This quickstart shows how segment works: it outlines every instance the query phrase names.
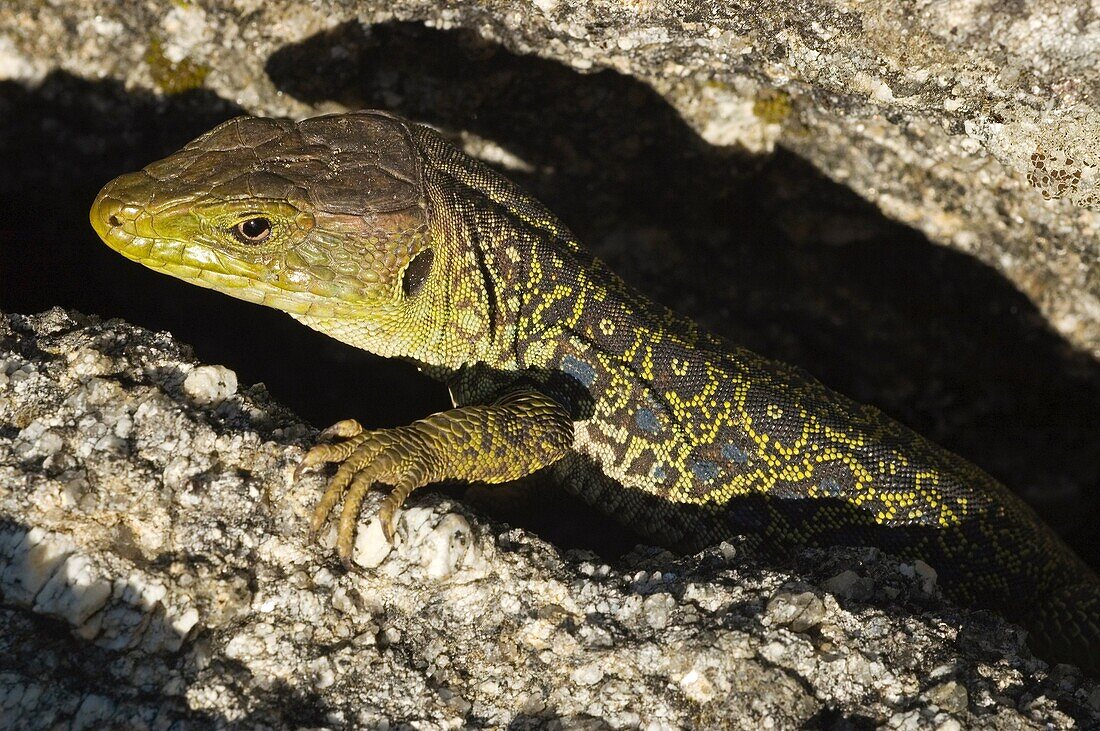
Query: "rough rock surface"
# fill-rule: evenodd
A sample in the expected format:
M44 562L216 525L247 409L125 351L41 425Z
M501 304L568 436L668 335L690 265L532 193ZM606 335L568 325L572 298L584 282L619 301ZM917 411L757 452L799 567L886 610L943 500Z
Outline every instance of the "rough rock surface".
M1068 728L1100 721L1100 687L1067 666L1048 667L1027 653L1021 632L988 614L966 612L941 603L930 567L899 564L873 550L808 551L788 567L763 566L728 543L687 558L643 547L609 564L589 552L560 552L530 533L495 523L432 491L419 492L399 516L396 545L386 544L375 521L362 530L355 556L364 571L346 574L332 561L331 530L317 546L305 534L308 513L324 482L320 474L293 481L290 473L314 433L258 386L241 389L231 369L199 364L168 335L54 309L38 316L0 315L0 726L11 729L273 727L348 728L792 728L802 726L916 728Z
M111 3L16 0L0 6L0 77L33 85L58 68L84 79L116 79L133 88L171 94L206 88L254 113L301 115L356 102L354 93L324 100L307 92L355 66L355 48L340 43L292 65L296 83L282 85L269 64L277 52L350 22L368 25L396 20L420 21L438 28L462 27L517 52L558 60L580 70L615 69L647 82L668 100L708 143L765 152L778 143L795 150L896 218L999 269L1036 303L1059 332L1092 354L1100 354L1100 169L1096 140L1100 138L1100 18L1093 0L962 0L889 2L870 0L729 3L676 0L537 0L522 2L328 0L318 3L255 0ZM505 75L482 80L486 99L499 98L512 79ZM428 89L432 104L439 104L440 89Z

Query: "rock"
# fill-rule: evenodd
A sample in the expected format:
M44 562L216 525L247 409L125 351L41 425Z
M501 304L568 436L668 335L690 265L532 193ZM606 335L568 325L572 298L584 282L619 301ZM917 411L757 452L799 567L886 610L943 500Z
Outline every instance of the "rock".
M847 569L842 572L824 581L822 585L827 591L838 596L859 599L866 599L871 593L871 582L863 578L852 569Z
M968 703L968 696L965 686L961 685L955 681L949 681L934 687L927 692L929 699L945 711L957 714L966 710Z
M237 376L233 371L223 366L201 366L188 373L183 382L183 390L191 399L200 404L219 404L236 392L237 388Z
M205 728L214 725L292 727L538 727L542 726L788 728L819 724L822 718L860 718L892 728L1066 728L1098 722L1097 685L1062 665L1053 672L1026 652L1018 631L986 614L960 611L923 592L922 576L873 550L835 549L805 552L795 569L766 565L728 543L687 558L643 548L609 562L585 552L561 552L525 530L502 526L431 490L417 491L397 517L397 537L390 551L368 550L373 568L345 574L330 548L308 540L308 516L325 480L319 473L292 480L292 471L314 433L257 387L235 389L219 403L197 403L186 391L187 374L204 367L169 336L56 309L38 316L0 315L0 361L9 380L0 389L0 721L4 728L75 727ZM848 569L870 583L871 603L833 600L824 585ZM116 448L96 449L104 432L118 436ZM364 523L381 502L375 494L365 508Z
M938 578L936 570L925 562L918 559L914 563L914 570L917 576L922 578L921 586L925 592L930 593L934 590Z
M765 616L771 623L788 627L791 631L802 633L818 625L825 617L826 609L822 600L812 592L806 591L796 593L785 591L774 596L768 603L765 610Z

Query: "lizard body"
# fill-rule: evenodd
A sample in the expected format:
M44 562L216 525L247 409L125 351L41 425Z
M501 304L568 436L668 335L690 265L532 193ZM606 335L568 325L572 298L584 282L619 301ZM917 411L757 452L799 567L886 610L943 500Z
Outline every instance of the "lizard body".
M414 360L448 383L456 408L401 428L365 432L352 420L335 425L331 433L344 439L311 449L302 464L341 463L313 518L315 530L343 498L337 552L349 562L360 502L376 482L394 486L380 516L390 536L393 513L412 489L447 478L503 483L546 467L568 488L660 544L689 551L740 534L761 550L780 552L801 545L873 545L934 566L948 595L967 604L993 608L1028 626L1038 651L1100 671L1100 581L1020 499L983 472L871 408L834 393L800 369L770 361L717 337L633 291L585 249L553 214L502 177L459 151L429 129L377 111L291 121L243 117L225 123L164 160L107 184L92 208L92 223L105 241L124 255L175 276L286 311L305 324L361 349Z

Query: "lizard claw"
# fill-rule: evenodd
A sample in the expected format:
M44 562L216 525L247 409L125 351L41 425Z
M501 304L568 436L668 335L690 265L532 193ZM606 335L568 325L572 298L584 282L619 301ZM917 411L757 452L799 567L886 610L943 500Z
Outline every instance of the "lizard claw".
M316 539L329 515L339 502L343 501L338 524L336 551L344 567L353 571L352 555L360 507L366 495L378 484L394 485L393 490L382 503L378 516L385 539L392 545L395 537L394 515L410 492L430 481L433 460L428 444L415 427L365 432L355 420L344 420L321 432L323 437L343 437L343 441L319 443L305 454L295 471L296 478L307 469L323 463L336 462L340 465L314 510L310 523L310 537Z
M351 555L347 556L341 556L340 560L343 567L347 573L362 576L366 575L366 571L352 560Z
M393 545L395 534L394 515L396 510L396 506L392 504L392 500L387 498L381 507L378 515L380 523L384 536L389 544Z
M355 419L347 419L338 422L320 432L318 439L322 442L309 449L295 469L293 479L298 480L306 469L328 462L342 462L369 438L369 433L365 434L361 425ZM342 437L345 441L336 443L322 441Z
M295 468L293 475L294 481L298 481L305 470L322 462L324 460L314 457L316 447L307 452L299 463Z
M344 419L333 424L320 432L319 437L320 440L326 440L334 438L350 438L358 436L363 432L363 428L357 420L353 419Z

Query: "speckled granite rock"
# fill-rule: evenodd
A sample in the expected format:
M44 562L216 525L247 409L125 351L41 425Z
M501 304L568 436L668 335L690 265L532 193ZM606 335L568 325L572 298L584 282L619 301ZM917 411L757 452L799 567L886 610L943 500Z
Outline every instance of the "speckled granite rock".
M305 537L308 512L324 481L321 475L290 479L312 431L256 387L241 389L230 369L199 364L168 335L55 310L38 316L0 315L0 726L11 729L273 727L348 728L769 728L877 724L889 728L1065 728L1100 720L1100 688L1065 665L1049 669L1023 649L1021 632L984 613L968 613L941 604L930 567L901 565L873 550L809 551L787 570L763 566L728 543L689 558L641 548L611 566L584 552L561 552L527 532L499 525L432 491L419 492L400 516L395 547L385 543L375 522L362 531L355 558L369 569L346 575L332 559L331 532L316 546Z
M1100 135L1100 19L1091 0L893 2L864 0L732 3L643 0L537 0L531 3L328 0L321 3L195 0L175 3L13 1L0 6L0 77L32 85L56 68L87 79L115 78L130 88L173 94L204 87L254 113L300 115L342 107L342 98L308 98L272 78L269 60L280 50L350 22L422 21L439 28L463 27L518 52L557 60L583 71L611 68L645 81L667 99L708 143L765 152L778 143L798 152L896 218L999 269L1036 302L1056 329L1077 345L1100 355L1100 165L1096 142ZM357 50L338 44L289 66L289 86L302 90L332 81L330 73L316 79L317 65L350 73ZM488 107L512 79L506 75L482 80ZM441 90L426 87L419 92L438 105ZM391 102L403 94L397 81Z

